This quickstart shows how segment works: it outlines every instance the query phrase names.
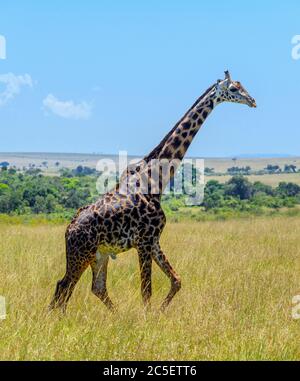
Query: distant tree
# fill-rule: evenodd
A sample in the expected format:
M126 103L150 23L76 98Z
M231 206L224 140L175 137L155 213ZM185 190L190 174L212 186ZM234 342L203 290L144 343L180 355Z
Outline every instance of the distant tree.
M270 186L262 183L258 181L253 183L253 194L260 194L264 193L264 194L272 196L274 193L273 188Z
M7 184L1 183L0 184L0 196L1 196L8 192L9 190L9 186Z
M280 167L278 165L274 165L269 164L266 168L264 168L265 171L271 174L274 173L280 173L281 171Z
M80 165L73 171L75 175L79 176L83 174L83 166Z
M251 167L250 166L246 166L244 169L246 173L249 173L251 171Z
M252 197L253 193L253 187L251 183L250 183L248 179L242 176L233 176L225 185L225 195L230 196L236 197L242 200L250 199Z
M292 165L285 164L284 168L284 172L287 173L296 173L297 171L297 167L295 165L291 164Z
M48 194L45 201L45 208L47 213L51 213L54 212L57 204L55 196L52 194Z
M65 178L69 178L73 177L73 174L71 170L67 168L60 168L59 171L61 177Z
M81 189L79 190L75 189L71 189L64 203L67 208L77 209L78 208L81 206L86 204L90 195L90 191L89 193L88 189L83 190Z
M205 208L207 210L215 208L221 207L224 199L223 197L224 189L224 185L215 180L209 180L205 186L204 195L203 205Z
M28 175L37 175L41 173L42 172L41 169L32 167L28 169L24 172Z
M276 189L277 194L282 195L280 196L292 197L296 196L300 194L300 186L294 183L292 183L280 182L277 188Z
M33 212L37 214L41 213L45 213L47 211L44 197L37 195L35 199L35 202L32 209L33 209Z
M230 175L231 174L237 173L238 169L238 167L231 167L227 169L227 171Z
M9 167L11 168L8 169L8 173L11 175L16 173L17 172L16 168Z
M10 209L9 203L10 197L10 193L9 189L3 190L3 187L1 191L1 186L0 189L0 213L10 213L11 210Z
M214 172L214 168L211 168L207 167L204 169L204 173L207 174L213 174Z
M245 166L247 167L232 167L227 169L227 172L232 175L239 174L243 174L248 175L251 170L251 167L249 166Z
M79 165L76 169L72 170L72 174L75 176L86 176L91 175L95 173L96 173L96 169L91 168L84 166Z

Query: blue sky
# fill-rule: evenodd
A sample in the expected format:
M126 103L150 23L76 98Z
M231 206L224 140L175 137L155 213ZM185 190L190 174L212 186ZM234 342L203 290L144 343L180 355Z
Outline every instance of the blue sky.
M223 71L228 68L233 78L240 81L257 101L258 106L256 110L234 104L222 104L211 115L191 146L188 156L229 156L238 154L279 153L300 155L299 103L300 99L300 62L292 59L292 37L300 33L300 1L222 1L204 2L188 0L116 1L53 1L49 2L1 0L0 35L5 36L7 45L7 60L0 60L0 151L113 153L126 149L130 154L145 154L153 148L201 93L223 75Z

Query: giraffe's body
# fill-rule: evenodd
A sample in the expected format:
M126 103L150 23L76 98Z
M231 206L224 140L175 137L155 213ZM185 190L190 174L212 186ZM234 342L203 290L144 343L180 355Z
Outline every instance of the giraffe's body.
M255 106L255 102L238 82L232 82L228 73L225 79L210 87L197 101L154 150L133 168L126 169L115 189L107 193L95 203L80 209L68 227L66 233L66 247L67 265L65 277L58 282L55 294L51 304L51 308L58 307L65 309L67 303L78 280L87 267L91 266L93 274L92 291L97 296L105 303L108 308L113 309L113 305L108 295L106 285L107 267L110 256L115 255L133 248L138 250L141 275L141 287L144 303L148 305L151 295L151 281L152 259L156 262L161 269L171 279L171 289L163 304L162 309L166 307L179 289L181 285L180 279L161 250L159 241L166 222L165 216L160 204L161 194L174 173L165 174L151 165L153 160L165 160L169 162L176 161L175 168L182 159L194 137L207 117L217 104L226 100ZM154 175L155 170L160 171L158 177ZM134 184L133 188L127 187L127 183ZM126 185L125 192L122 184Z
M111 254L116 255L132 248L136 248L143 243L143 240L151 240L154 236L159 237L165 224L165 217L159 201L157 199L153 200L145 195L138 194L123 195L116 191L105 194L104 198L89 206L80 211L68 227L66 235L68 248L82 252L93 253L97 251L102 254Z

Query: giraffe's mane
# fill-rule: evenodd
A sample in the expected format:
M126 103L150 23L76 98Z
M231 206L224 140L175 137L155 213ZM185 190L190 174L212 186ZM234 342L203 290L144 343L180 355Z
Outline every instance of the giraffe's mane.
M188 110L184 115L175 125L168 133L158 145L146 156L143 160L147 162L151 160L156 158L157 154L161 151L164 146L166 142L176 129L187 116L190 112L190 111L194 109L199 102L206 97L209 92L216 86L216 83L215 83L207 89L194 103Z

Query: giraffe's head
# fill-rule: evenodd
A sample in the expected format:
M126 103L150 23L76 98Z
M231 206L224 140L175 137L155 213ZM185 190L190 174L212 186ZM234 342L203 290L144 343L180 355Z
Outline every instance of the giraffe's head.
M231 102L245 104L251 107L257 107L255 99L250 96L249 94L241 84L240 82L232 80L230 75L228 71L225 71L225 80L218 80L216 87L216 92L217 90L216 97L222 102Z

